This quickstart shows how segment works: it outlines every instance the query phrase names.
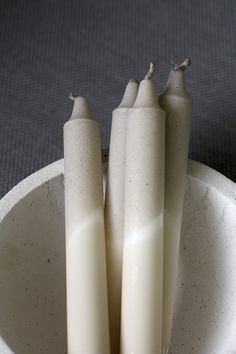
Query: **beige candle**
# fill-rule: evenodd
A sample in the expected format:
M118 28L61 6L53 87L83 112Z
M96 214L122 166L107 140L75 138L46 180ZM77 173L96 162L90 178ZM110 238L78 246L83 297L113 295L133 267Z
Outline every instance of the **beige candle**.
M186 59L183 64L171 70L166 86L159 98L159 102L161 106L166 112L166 148L165 171L165 202L164 225L164 268L163 325L163 354L168 353L171 336L171 331L173 316L178 259L184 197L187 165L190 131L192 112L192 102L185 88L184 73L186 66L190 65L190 59Z
M156 354L161 354L162 312L163 253L163 218L164 198L165 114L158 104L153 84L149 79L149 75L141 82L136 100L133 107L128 116L126 148L125 195L124 236L123 263L122 293L121 330L121 354L145 354L149 353Z
M105 207L105 220L106 236L107 258L108 293L111 350L112 354L120 354L120 322L121 300L122 259L123 253L123 234L124 196L125 162L126 139L127 119L127 115L130 108L133 104L137 95L138 88L138 84L135 80L131 79L127 85L123 98L119 106L113 111L112 118L110 145L109 159L107 181L107 187Z
M106 262L103 205L101 147L99 124L93 120L89 111L86 99L82 97L75 98L73 113L71 118L64 126L64 148L65 170L65 207L66 229L66 264L67 286L67 318L68 340L68 354L110 354L109 345L108 306L107 295Z

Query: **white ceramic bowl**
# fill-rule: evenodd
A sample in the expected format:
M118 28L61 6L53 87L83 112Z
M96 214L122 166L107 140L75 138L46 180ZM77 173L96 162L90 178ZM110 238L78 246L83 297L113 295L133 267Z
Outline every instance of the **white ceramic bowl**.
M63 174L63 160L60 160L28 177L11 190L0 202L0 354L66 354L65 268ZM215 171L198 163L190 161L183 222L175 314L171 352L173 354L236 354L236 190L235 184Z

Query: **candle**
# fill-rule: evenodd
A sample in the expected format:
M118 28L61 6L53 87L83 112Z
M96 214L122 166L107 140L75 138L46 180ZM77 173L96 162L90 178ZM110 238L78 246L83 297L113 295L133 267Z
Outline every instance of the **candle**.
M166 86L159 98L159 102L161 106L166 112L166 148L165 171L165 202L164 225L164 274L163 319L163 354L168 353L168 349L170 344L174 305L179 248L185 187L188 152L192 111L192 102L186 91L184 79L184 70L190 63L190 59L186 59L183 64L171 70Z
M122 293L121 328L121 354L141 354L148 353L161 354L162 310L163 255L163 224L164 190L165 127L165 113L158 105L153 84L150 79L153 71L151 65L151 70L140 85L135 103L129 113L127 125L125 185L124 234Z
M126 130L127 128L127 115L130 108L133 104L137 95L138 84L135 80L131 79L127 85L123 98L119 106L113 111L110 144L109 162L108 166L107 185L107 189L105 207L106 246L107 252L107 265L109 312L110 334L111 350L112 354L120 354L120 322L121 300L122 259L123 253L123 226L124 204L124 189L125 167Z
M66 230L66 265L67 287L67 318L68 340L68 354L89 354L93 353L106 354L110 353L109 346L108 306L107 295L106 262L103 205L102 178L101 146L99 125L92 118L85 98L78 96L75 100L72 115L69 121L65 123L64 128L65 187L65 208Z

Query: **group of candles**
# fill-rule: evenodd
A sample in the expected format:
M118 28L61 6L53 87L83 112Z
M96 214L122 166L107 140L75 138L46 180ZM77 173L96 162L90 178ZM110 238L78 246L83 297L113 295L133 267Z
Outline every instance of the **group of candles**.
M121 104L113 111L109 153L108 169L106 179L105 204L103 197L103 174L99 125L91 116L86 99L82 97L75 97L72 115L64 127L65 200L66 240L67 309L68 354L167 354L170 344L173 315L178 258L187 165L192 109L192 104L185 87L184 70L190 63L190 59L186 59L181 65L175 65L171 71L163 92L158 98L151 78L155 67L151 62L149 72L140 83L132 79L128 82Z

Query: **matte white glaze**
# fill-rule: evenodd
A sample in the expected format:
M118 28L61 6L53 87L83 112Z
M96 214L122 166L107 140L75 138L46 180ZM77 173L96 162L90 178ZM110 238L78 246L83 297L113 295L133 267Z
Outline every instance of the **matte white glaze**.
M182 219L182 214L186 181L189 140L192 114L192 102L186 91L184 77L184 71L180 69L176 70L171 70L166 86L159 98L159 102L161 106L166 112L166 131L165 154L165 202L164 225L164 262L163 285L163 333L162 338L163 354L167 354L170 343L173 316L176 284L179 247Z
M140 85L135 103L128 116L126 148L124 234L122 293L121 332L121 354L128 354L132 353L139 354L148 353L161 354L162 306L163 256L163 222L164 200L165 118L165 113L158 105L153 84L150 80L143 80Z
M124 192L125 168L126 134L127 126L127 115L129 110L133 105L137 95L138 88L138 84L135 80L131 79L128 83L120 105L113 111L110 142L109 157L106 192L105 209L106 248L107 252L107 270L108 288L110 335L111 354L120 354L120 323L121 301L121 284L122 274L123 244Z
M76 97L71 119L64 126L64 148L65 170L65 210L66 234L67 303L68 354L110 354L109 345L108 306L107 293L106 262L103 203L103 188L100 131L97 123L92 119L85 99L81 97Z

